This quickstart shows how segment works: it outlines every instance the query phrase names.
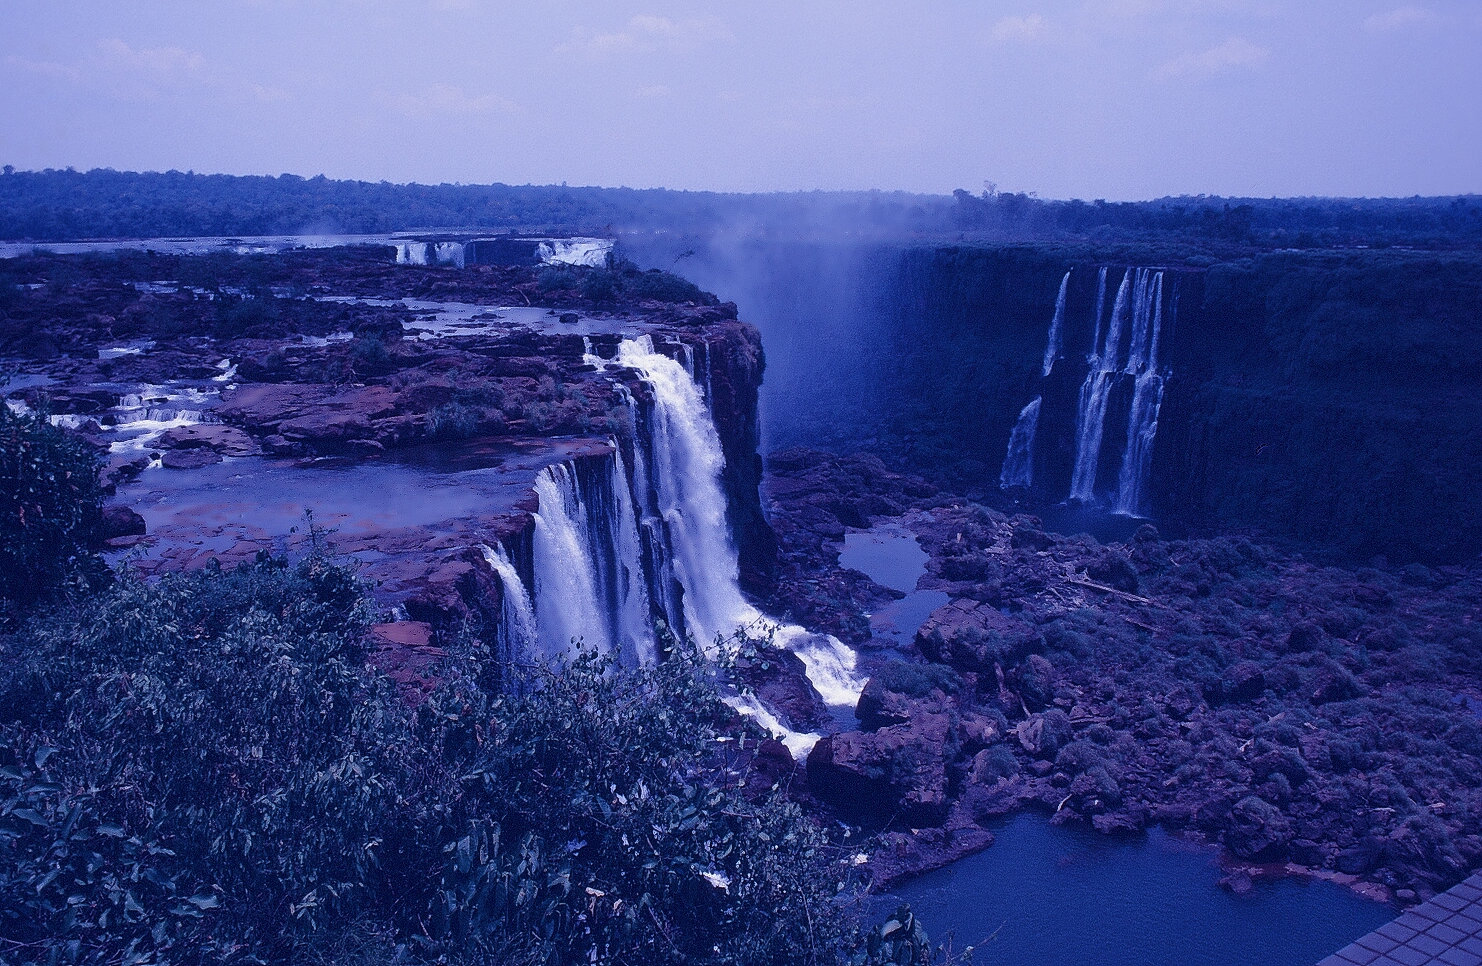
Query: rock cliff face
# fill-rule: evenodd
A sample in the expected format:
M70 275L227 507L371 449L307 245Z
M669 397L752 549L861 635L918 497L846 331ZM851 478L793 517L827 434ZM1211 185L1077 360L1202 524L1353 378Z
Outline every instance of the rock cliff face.
M876 360L864 390L860 373L821 372L859 397L851 443L954 488L984 494L996 490L1012 431L1033 398L1038 405L1033 492L1052 503L1072 492L1083 391L1096 337L1098 269L1109 269L1101 322L1109 326L1118 282L1130 265L1162 268L1164 321L1158 364L1167 369L1144 507L1159 519L1211 530L1244 529L1338 549L1362 559L1381 553L1398 560L1456 562L1482 551L1482 511L1469 496L1482 489L1482 259L1474 254L1404 252L1278 253L1227 263L1153 247L1016 245L906 249L870 284L876 303L858 325ZM1095 491L1112 508L1135 379L1121 370L1108 387L1106 427ZM1061 350L1048 376L1042 370L1059 288L1068 271Z

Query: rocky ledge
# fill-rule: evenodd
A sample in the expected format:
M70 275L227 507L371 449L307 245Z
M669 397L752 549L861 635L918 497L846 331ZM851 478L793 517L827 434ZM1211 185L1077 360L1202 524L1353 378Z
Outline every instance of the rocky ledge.
M236 562L322 538L356 559L386 608L432 627L431 637L416 628L386 633L387 664L419 680L447 633L500 607L499 583L480 549L530 529L535 475L551 464L606 456L633 432L630 405L643 405L648 387L630 370L608 365L622 339L650 336L658 350L684 362L703 385L727 458L727 490L745 573L754 581L771 570L772 541L757 500L756 397L763 364L759 336L734 310L672 275L633 268L397 266L393 249L364 247L252 256L165 256L130 253L86 257L37 254L0 264L0 351L9 405L40 409L95 442L108 461L110 544L136 568L152 573Z
M1136 835L1155 823L1222 846L1236 868L1229 881L1237 889L1254 873L1304 873L1335 879L1405 903L1447 888L1482 863L1482 568L1326 565L1241 538L1163 540L1149 524L1123 545L1051 534L1033 516L1008 516L938 492L925 481L889 472L874 458L791 450L771 456L765 493L782 549L773 609L831 625L863 647L890 645L870 636L868 614L900 594L838 564L839 542L848 529L895 517L914 532L930 557L918 587L946 592L948 603L930 614L898 659L878 666L858 705L859 728L821 739L807 758L807 792L825 807L878 832L870 863L878 886L944 863L992 843L986 825L1016 810L1033 809L1113 835Z

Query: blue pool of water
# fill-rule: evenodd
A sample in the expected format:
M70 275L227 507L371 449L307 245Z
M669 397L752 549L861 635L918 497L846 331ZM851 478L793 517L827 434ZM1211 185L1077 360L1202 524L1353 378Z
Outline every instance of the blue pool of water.
M902 646L909 644L920 626L932 611L948 603L948 595L940 591L916 590L917 583L926 570L928 556L913 533L897 522L886 522L867 530L847 532L839 558L841 565L864 573L877 584L905 592L905 597L886 606L870 616L871 631L874 637Z
M1021 815L994 829L998 841L987 850L902 885L893 894L880 897L875 917L882 920L900 901L909 902L936 944L952 937L955 950L997 935L979 948L975 963L1021 966L1309 966L1394 917L1392 910L1331 883L1292 879L1258 882L1252 894L1237 897L1216 886L1222 874L1211 851L1193 846L1157 829L1139 841L1113 840L1088 830L1054 826L1041 816Z
M888 523L863 531L847 532L839 558L841 566L863 572L878 584L905 592L914 591L918 580L924 572L928 556L920 546L914 534L895 523Z

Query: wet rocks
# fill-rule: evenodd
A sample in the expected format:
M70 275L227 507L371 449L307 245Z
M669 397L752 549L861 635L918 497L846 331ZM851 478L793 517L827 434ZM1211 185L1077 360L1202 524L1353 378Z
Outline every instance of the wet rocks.
M889 726L870 733L848 732L823 737L814 747L807 758L809 788L817 797L849 816L876 823L895 820L915 826L941 825L948 811L947 763L952 759L956 736L948 716L926 714L908 724Z
M250 435L240 429L230 426L218 424L200 424L173 428L165 431L154 444L159 449L172 450L208 449L224 457L242 457L256 455L262 450Z
M161 455L161 463L166 469L179 470L190 470L199 469L222 461L222 455L215 450L203 448L168 450Z

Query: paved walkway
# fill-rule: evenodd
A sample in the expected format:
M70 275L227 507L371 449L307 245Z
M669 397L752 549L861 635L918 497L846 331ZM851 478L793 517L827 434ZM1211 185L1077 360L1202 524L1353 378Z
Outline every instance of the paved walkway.
M1465 966L1482 966L1482 873L1477 873L1453 888L1411 909L1401 916L1323 960L1318 966Z

